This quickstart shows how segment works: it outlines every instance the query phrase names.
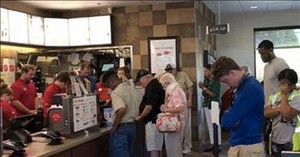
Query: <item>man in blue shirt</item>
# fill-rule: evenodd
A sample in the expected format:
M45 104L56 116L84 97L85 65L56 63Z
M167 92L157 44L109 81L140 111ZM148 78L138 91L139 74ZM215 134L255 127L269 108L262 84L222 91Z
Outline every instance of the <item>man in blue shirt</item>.
M231 147L228 151L228 157L244 157L265 156L264 149L262 134L263 119L264 113L264 95L263 88L259 82L252 76L246 73L240 67L233 59L223 56L218 59L214 64L212 69L214 78L219 81L224 83L231 87L236 89L232 99L231 107L225 112L222 118L221 125L226 129L230 130L230 137L229 142Z

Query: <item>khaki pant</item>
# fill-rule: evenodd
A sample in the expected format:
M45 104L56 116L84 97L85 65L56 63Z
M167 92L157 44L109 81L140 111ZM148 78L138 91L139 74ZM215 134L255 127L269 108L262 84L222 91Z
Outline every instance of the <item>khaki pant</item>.
M228 150L228 157L265 157L264 147L263 143L257 143L259 144L245 145L239 145L232 147Z

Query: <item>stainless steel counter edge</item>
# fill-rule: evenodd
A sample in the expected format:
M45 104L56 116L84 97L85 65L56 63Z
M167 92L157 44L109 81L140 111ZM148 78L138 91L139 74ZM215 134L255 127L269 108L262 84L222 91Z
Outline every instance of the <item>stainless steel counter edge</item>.
M35 142L29 143L25 149L28 157L46 157L57 154L57 153L62 152L66 150L70 149L79 145L95 139L103 135L108 134L111 128L112 127L104 127L94 131L87 134L81 135L77 137L71 138L67 138L63 140L64 143L60 145L50 146L46 144L48 143L39 142Z

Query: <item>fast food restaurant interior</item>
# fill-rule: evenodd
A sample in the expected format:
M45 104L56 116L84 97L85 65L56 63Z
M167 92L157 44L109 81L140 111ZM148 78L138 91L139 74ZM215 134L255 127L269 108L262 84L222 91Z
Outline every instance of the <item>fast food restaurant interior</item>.
M231 108L231 100L226 108L226 92L229 88L224 82L220 83L218 104L211 108L212 114L207 116L204 104L207 89L204 85L207 65L213 65L222 56L229 57L241 67L247 67L247 76L252 76L259 82L264 82L265 64L258 47L262 41L267 40L273 42L275 56L284 59L290 69L293 69L298 76L295 87L300 92L300 2L295 0L287 1L204 1L181 0L168 1L47 1L1 0L1 56L0 60L1 88L1 156L9 156L100 157L117 156L111 146L111 139L117 137L115 133L118 129L113 123L117 121L115 102L119 102L113 94L114 90L109 88L114 82L110 73L113 69L115 75L121 68L125 74L120 79L136 92L139 104L136 115L142 115L141 105L145 98L146 87L143 82L149 74L161 84L161 90L165 88L159 78L163 78L169 69L184 73L191 83L190 90L186 94L185 105L190 103L189 118L185 124L191 134L182 133L179 139L180 151L179 156L203 157L228 156L228 150L233 147L230 143L231 131L222 128L222 115ZM122 123L121 117L118 127L126 127L134 124L135 130L133 143L127 145L131 150L128 156L135 157L155 157L155 151L148 151L149 144L144 121L135 119L131 122ZM164 141L161 150L157 151L160 156L173 157L173 151L168 148L168 136L163 136ZM291 151L281 151L283 157L298 156L299 152ZM158 132L163 135L173 135L179 132ZM23 101L33 103L33 108L27 108ZM265 155L272 157L269 149L265 148ZM186 149L184 145L188 135L190 139ZM21 85L25 78L26 87ZM69 78L64 82L64 74ZM221 129L221 137L216 137ZM300 107L298 107L298 115L300 118ZM58 89L60 84L65 89ZM86 78L80 78L85 74Z

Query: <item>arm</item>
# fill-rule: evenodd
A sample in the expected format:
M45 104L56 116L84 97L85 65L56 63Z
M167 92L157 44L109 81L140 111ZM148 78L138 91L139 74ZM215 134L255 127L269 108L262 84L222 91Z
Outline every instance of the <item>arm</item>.
M280 113L280 108L272 108L272 106L271 105L267 105L264 110L264 117L267 118L272 118L278 116Z
M144 109L141 114L137 117L136 118L137 122L138 121L142 119L150 113L152 109L152 106L150 105L146 105Z
M292 90L294 89L290 89L288 85L286 84L280 84L280 89L281 93L280 100L281 100L280 105L280 113L283 118L287 120L292 120L298 113L298 111L292 107L291 108L291 103L296 99L298 98L296 96L293 101L292 99L291 101L289 104L288 97L290 90ZM297 99L296 102L293 103L297 103ZM300 103L299 101L298 103Z
M25 107L19 100L16 100L12 102L13 105L16 110L22 113L27 114L35 114L35 111L32 111Z
M114 133L118 127L126 111L127 110L123 107L121 108L119 108L115 113L115 118L113 122L111 132Z
M193 103L192 104L193 90L193 86L192 86L188 88L188 93L187 106L189 108L191 108Z
M227 129L231 129L237 127L242 119L250 112L253 112L253 109L259 107L257 104L263 103L263 91L260 92L256 90L260 90L258 88L251 86L247 86L242 88L244 89L241 91L237 91L236 95L237 94L233 104L231 108L226 112L224 114L222 118L222 126Z

